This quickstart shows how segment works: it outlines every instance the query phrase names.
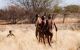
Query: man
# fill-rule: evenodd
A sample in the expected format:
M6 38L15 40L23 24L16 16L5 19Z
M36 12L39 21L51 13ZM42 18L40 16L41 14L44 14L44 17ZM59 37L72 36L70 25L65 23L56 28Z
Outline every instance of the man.
M9 35L8 33L7 37L14 36L15 36L12 32L12 30L9 30Z
M42 20L40 16L38 15L36 15L36 20L35 24L36 28L36 34L35 34L37 39L40 39L41 28L41 24Z

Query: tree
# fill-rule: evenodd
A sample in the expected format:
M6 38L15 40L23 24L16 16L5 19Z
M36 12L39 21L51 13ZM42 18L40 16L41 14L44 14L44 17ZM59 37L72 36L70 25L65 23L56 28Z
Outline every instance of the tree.
M58 4L60 0L15 0L27 9L26 10L26 11L31 12L35 14L38 13L38 14L43 12L47 12L48 10L49 9L50 9L52 5ZM14 2L14 4L15 4L15 3Z
M69 13L79 13L80 11L80 6L76 5L70 5L65 7L64 6L63 17L64 15L63 20L63 24L65 20L65 19Z
M58 4L60 0L16 0L16 2L13 1L13 0L11 0L13 4L18 5L18 3L21 3L19 5L20 5L25 8L26 14L28 15L26 16L29 20L31 20L32 22L33 18L35 18L35 16L36 14L48 14L52 12L52 7L55 5ZM28 17L27 16L28 16Z
M76 5L70 5L65 7L64 6L64 10L67 12L76 13L78 13L80 9L80 6Z
M11 5L10 7L9 5L7 12L8 10L8 14L11 16L8 16L9 20L12 21L13 24L16 24L18 21L23 19L25 14L25 10L23 8L16 6Z
M54 8L53 12L56 13L62 13L63 11L62 7L61 7L57 5L55 5Z

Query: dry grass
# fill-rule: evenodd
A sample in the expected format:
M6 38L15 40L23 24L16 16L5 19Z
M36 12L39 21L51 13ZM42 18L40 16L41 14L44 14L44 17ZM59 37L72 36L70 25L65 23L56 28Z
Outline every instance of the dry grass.
M37 39L36 41L35 32L35 26L31 24L27 24L23 25L24 24L20 25L0 25L0 50L77 50L80 46L80 31L65 30L58 30L57 35L57 43L56 40L56 34L55 30L53 30L54 34L54 35L53 39L54 43L52 43L52 47L51 47L47 45L46 46L40 43L38 43ZM15 36L9 37L6 36L10 33L7 31L12 30L12 33L16 36L14 37Z

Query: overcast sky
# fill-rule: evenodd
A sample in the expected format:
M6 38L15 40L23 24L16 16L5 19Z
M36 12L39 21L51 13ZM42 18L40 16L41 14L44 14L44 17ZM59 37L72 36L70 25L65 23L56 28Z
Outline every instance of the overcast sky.
M5 7L10 3L9 0L0 0L0 9L4 7Z
M60 4L60 6L64 6L72 4L80 5L80 0L63 0ZM8 0L0 0L0 9L5 7L10 4L10 1Z
M60 6L72 5L76 4L74 5L80 5L80 0L62 0L62 3L61 1Z

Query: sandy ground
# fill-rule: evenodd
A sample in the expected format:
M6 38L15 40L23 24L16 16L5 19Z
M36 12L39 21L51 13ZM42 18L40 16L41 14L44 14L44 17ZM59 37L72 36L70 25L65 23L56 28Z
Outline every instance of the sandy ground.
M28 24L24 25L23 24L21 25L0 25L0 50L80 50L79 47L80 49L80 31L65 30L58 30L58 32L55 32L55 30L53 30L53 35L54 33L53 39L54 43L53 41L52 46L51 48L47 43L46 47L44 44L38 43L38 42L35 36L35 26L33 25ZM12 30L12 33L16 36L13 36L7 37L8 33L9 35L9 30Z

